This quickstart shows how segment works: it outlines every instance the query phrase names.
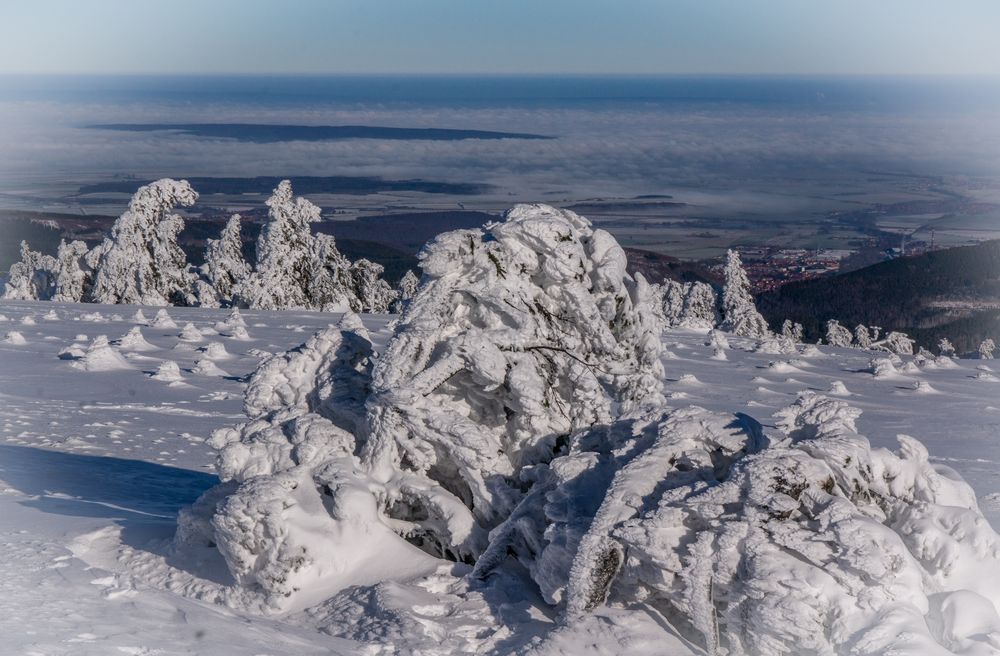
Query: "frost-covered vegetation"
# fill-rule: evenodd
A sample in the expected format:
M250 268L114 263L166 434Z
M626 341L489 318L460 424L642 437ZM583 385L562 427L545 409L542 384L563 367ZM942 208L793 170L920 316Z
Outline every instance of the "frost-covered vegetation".
M351 262L338 251L333 236L311 233L310 224L319 220L320 209L306 199L294 197L289 180L282 181L267 202L270 218L259 236L255 266L246 263L241 252L240 215L232 216L217 239L208 240L204 265L198 269L191 266L176 241L185 221L174 209L193 205L199 196L187 181L163 179L139 188L103 243L90 250L83 242L61 243L55 258L33 251L22 242L20 261L12 265L4 283L3 298L13 300L45 300L100 303L279 309L303 309L384 313L408 290L395 291L381 278L382 266L363 259Z
M689 287L656 288L626 274L624 253L614 239L571 212L533 204L512 208L500 223L441 235L422 252L423 278L382 349L354 313L292 350L267 358L251 377L243 400L247 421L215 432L221 482L181 515L173 549L180 560L217 549L233 580L228 603L269 613L309 611L332 622L391 611L402 626L417 625L421 610L382 596L423 594L411 588L384 588L369 602L361 591L414 581L449 580L434 602L477 617L480 628L502 620L481 608L484 599L519 586L518 604L535 594L558 628L532 646L538 653L559 652L569 630L593 635L595 617L653 616L690 654L987 653L1000 626L1000 540L978 509L975 494L952 470L930 463L927 451L915 438L899 435L897 451L873 447L857 428L860 412L843 381L832 381L829 396L805 390L773 416L753 417L742 407L711 411L682 400L703 382L683 371L669 396L663 388L671 358L661 339L667 323L705 333L712 325L706 313L683 316L684 300L703 295ZM736 348L790 358L768 363L767 372L803 376L821 351L798 342L794 323L780 337L763 329L735 271L723 304L728 332L709 331L706 342L723 368ZM913 345L891 332L871 366L876 379L899 380L917 364L901 359ZM472 636L448 636L456 651L478 649ZM326 624L337 635L359 635L358 629ZM924 380L911 393L937 393ZM928 370L948 364L922 356ZM176 372L159 371L162 380L178 380Z

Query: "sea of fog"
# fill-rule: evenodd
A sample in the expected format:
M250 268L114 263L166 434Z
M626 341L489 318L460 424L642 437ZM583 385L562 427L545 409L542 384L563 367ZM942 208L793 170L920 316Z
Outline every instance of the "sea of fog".
M581 198L668 194L683 190L705 194L744 192L768 209L760 194L769 193L779 212L783 203L798 207L816 195L862 193L871 172L995 181L1000 175L1000 80L993 78L789 77L396 77L390 76L264 77L0 76L0 207L46 188L132 176L371 176L491 185L496 197L543 200L557 195ZM186 124L278 124L286 126L370 126L403 128L415 138L369 138L257 140L177 130L94 129L94 124ZM418 138L423 128L519 133L555 137L550 139Z

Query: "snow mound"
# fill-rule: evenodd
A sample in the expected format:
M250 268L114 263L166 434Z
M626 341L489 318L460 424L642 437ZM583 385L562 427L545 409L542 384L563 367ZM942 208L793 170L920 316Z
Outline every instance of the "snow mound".
M21 333L17 331L8 331L3 342L7 344L14 345L18 345L18 346L27 344L27 341Z
M176 328L177 325L165 309L159 309L150 325L150 326L158 328Z
M59 314L53 309L45 313L42 318L46 321L58 321L60 318Z
M189 322L184 327L178 337L182 341L192 343L203 341L203 336L201 332L194 324Z
M135 323L141 325L147 325L148 321L145 315L141 309L137 309L130 319Z
M197 361L191 372L197 375L208 376L213 376L217 377L228 376L229 374L218 366L211 359L203 358Z
M977 509L974 493L954 472L929 464L926 449L911 437L899 436L899 453L872 448L854 425L861 412L842 402L808 392L777 415L780 433L765 436L759 423L746 416L717 414L693 406L665 415L619 421L575 436L569 453L534 471L534 488L505 523L492 532L490 549L479 560L474 574L484 579L513 559L528 571L547 601L562 610L568 627L605 603L628 606L643 604L668 619L683 637L707 653L767 655L809 653L883 654L905 649L942 654L957 643L988 653L992 638L979 629L996 625L1000 592L1000 540Z
M843 382L838 380L836 380L831 382L827 393L836 396L850 396L851 393Z
M181 382L183 379L179 366L176 362L169 360L165 360L159 365L157 370L151 377L162 382L173 383Z
M32 315L26 315L21 319L20 323L25 326L32 326L36 325L36 322Z
M757 353L776 355L789 354L797 354L797 347L795 341L791 338L779 335L770 335L759 341L753 351Z
M134 326L123 336L118 341L118 347L124 350L139 351L151 351L157 348L146 340L138 326Z
M99 323L106 323L107 319L102 313L98 312L86 312L80 315L80 321Z
M200 349L204 354L207 359L215 361L231 359L232 357L225 348L224 344L220 342L211 342Z
M245 328L246 324L238 308L233 308L232 310L225 320L217 322L214 327L217 332L222 333L226 333L231 331L238 326Z
M100 372L122 370L133 368L128 362L109 342L106 335L98 335L90 342L82 358L70 364L75 368L89 372Z

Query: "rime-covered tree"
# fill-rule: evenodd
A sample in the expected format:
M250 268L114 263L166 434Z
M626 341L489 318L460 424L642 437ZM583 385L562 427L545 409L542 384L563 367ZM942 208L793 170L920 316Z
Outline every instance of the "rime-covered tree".
M194 277L189 271L185 255L177 243L177 235L183 227L183 218L171 212L176 206L190 206L197 200L197 194L186 180L161 179L139 189L131 200L128 209L116 220L109 237L105 239L97 254L96 275L91 297L94 302L111 304L124 303L155 305L187 305L193 302L191 287Z
M742 265L738 252L731 249L727 251L727 257L724 273L725 279L722 298L722 329L739 336L755 338L764 338L771 333L766 321L756 308L748 279Z
M953 345L948 338L941 338L937 345L939 352L939 354L948 357L954 356L956 349Z
M782 325L782 336L797 342L801 342L803 338L803 334L804 330L802 324L785 319Z
M835 319L827 320L826 327L826 334L825 339L826 343L832 346L843 347L851 347L853 338L850 330L843 326Z
M32 251L26 241L22 241L20 245L20 260L10 267L4 287L3 298L11 300L49 300L52 295L57 264L55 258L36 251Z
M718 322L717 297L715 292L710 285L700 282L680 283L675 281L665 280L661 291L662 299L662 312L668 326L708 329L713 328Z
M89 294L93 284L94 272L87 263L87 257L89 250L83 241L73 241L68 243L61 239L55 260L56 268L54 276L54 292L51 300L59 302L82 302Z
M912 355L914 351L915 340L911 339L904 333L896 331L891 331L883 339L873 343L872 347L877 349L887 351L899 355Z
M993 339L987 338L981 342L978 348L979 357L982 359L993 359L996 348L996 345Z
M522 205L508 212L504 221L481 230L463 230L442 234L422 252L424 277L383 354L376 359L370 339L355 315L347 315L339 326L317 333L303 346L270 359L250 378L245 401L248 423L218 432L211 442L220 449L219 472L224 482L182 515L177 544L217 545L238 583L262 593L270 603L282 609L303 585L313 585L329 563L369 558L390 576L399 554L422 550L437 557L471 561L486 547L489 529L505 519L525 494L532 468L564 452L571 433L662 403L661 324L655 315L653 291L644 279L627 275L625 253L611 235L571 212L542 205Z
M396 288L397 298L393 303L391 308L394 313L401 313L405 307L406 302L414 296L419 285L419 277L411 270L407 270L400 280Z
M261 231L257 245L256 265L253 273L238 284L234 293L234 300L237 304L253 308L272 309L306 308L311 306L308 295L313 269L313 250L310 224L320 219L320 208L305 199L294 197L290 181L284 179L265 203L269 209L269 221Z
M868 328L864 324L860 324L855 328L854 335L854 345L859 348L863 349L867 349L871 347L873 342L871 334Z
M386 313L398 297L397 293L381 276L384 271L383 266L362 258L352 263L350 268L353 295L352 310L362 313Z
M220 303L231 304L234 286L251 274L251 268L242 255L241 218L239 214L235 214L230 217L218 240L210 239L206 243L205 268L208 281L214 289L215 295Z
M315 235L311 244L310 266L307 281L306 296L308 306L321 311L329 312L360 311L361 304L356 296L352 264L336 247L336 242L333 236L322 233Z

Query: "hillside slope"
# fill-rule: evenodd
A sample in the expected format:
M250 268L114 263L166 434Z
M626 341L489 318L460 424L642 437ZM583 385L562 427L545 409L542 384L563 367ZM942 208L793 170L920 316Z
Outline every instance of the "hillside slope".
M889 261L839 276L792 283L758 296L758 307L775 329L787 318L803 324L807 338L815 339L822 336L826 320L835 319L852 328L859 323L908 332L929 347L942 336L948 336L959 350L972 350L985 337L1000 337L1000 241L990 241L975 246L950 249Z

